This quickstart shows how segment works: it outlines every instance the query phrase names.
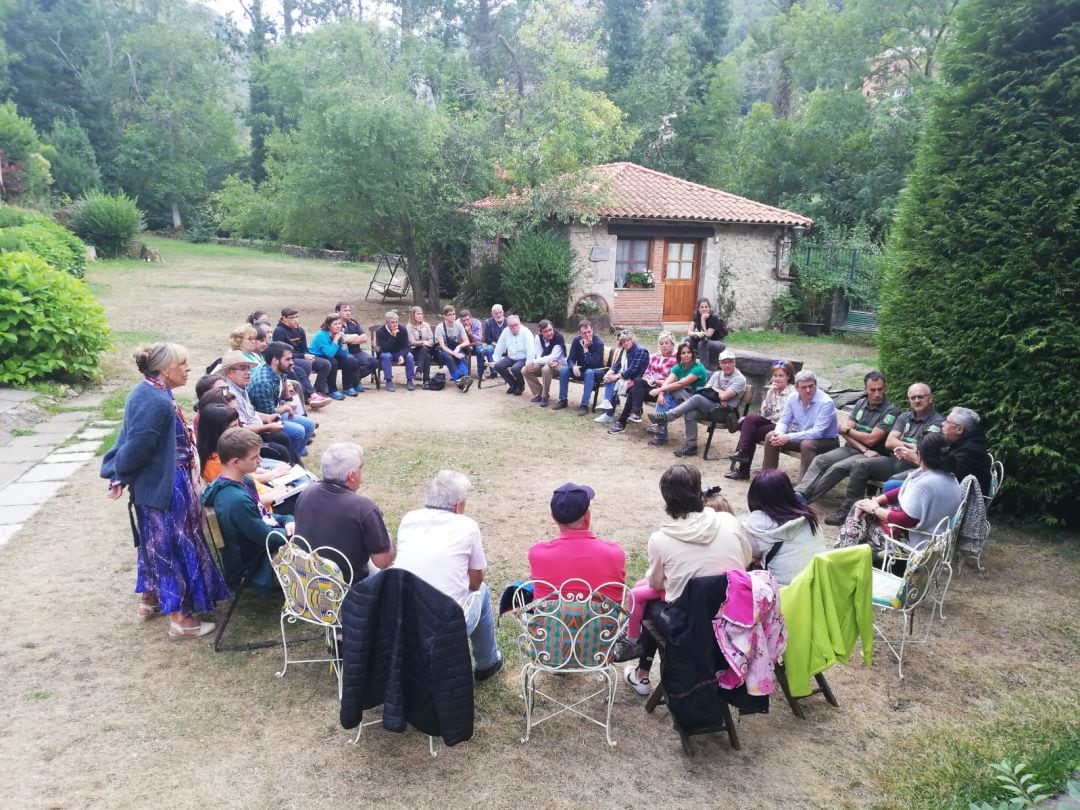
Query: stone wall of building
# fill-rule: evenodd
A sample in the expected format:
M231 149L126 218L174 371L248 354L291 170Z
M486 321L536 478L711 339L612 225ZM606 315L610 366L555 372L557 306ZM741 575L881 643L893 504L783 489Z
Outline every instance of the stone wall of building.
M783 239L784 228L777 226L759 226L719 224L715 238L705 240L702 253L701 295L716 303L723 273L727 275L727 286L734 295L736 306L728 324L733 328L764 327L771 319L773 299L787 291L789 282L776 278L777 249L781 250L781 276L787 276L790 259L790 244Z
M729 324L733 328L765 327L772 317L772 300L787 291L789 282L783 279L788 275L790 259L790 242L785 240L782 226L716 225L716 237L703 239L699 293L716 303L721 289L721 275L727 276L727 289L734 295L735 308ZM657 239L649 266L658 282L653 290L614 290L617 237L608 233L606 224L592 228L577 225L568 227L568 235L574 255L575 278L572 289L571 306L584 295L595 294L604 298L611 312L613 324L654 328L659 326L663 311L663 242ZM780 278L776 278L777 250L781 251Z

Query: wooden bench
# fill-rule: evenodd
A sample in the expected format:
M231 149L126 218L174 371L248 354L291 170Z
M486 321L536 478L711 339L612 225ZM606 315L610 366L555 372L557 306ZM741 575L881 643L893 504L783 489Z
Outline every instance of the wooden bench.
M842 324L834 328L843 338L847 332L867 334L876 334L878 330L878 317L876 312L854 310L850 310Z

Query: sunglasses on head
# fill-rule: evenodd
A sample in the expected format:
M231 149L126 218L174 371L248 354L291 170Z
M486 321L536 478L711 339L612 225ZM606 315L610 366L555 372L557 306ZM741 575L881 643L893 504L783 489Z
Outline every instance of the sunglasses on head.
M773 368L785 368L786 362L787 361L777 360L771 363Z

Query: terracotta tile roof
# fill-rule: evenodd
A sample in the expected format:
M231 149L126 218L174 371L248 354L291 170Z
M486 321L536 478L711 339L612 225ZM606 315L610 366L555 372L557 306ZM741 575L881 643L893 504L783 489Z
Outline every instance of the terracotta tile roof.
M627 162L620 162L594 167L591 172L600 182L609 184L607 202L599 207L599 215L605 219L646 219L761 224L784 224L811 227L812 220L792 212L688 181ZM489 197L474 203L474 207L493 208L512 198Z

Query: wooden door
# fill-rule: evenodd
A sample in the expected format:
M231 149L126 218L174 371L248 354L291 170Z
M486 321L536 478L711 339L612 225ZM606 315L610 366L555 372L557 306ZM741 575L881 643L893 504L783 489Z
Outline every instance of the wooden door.
M701 247L701 240L667 240L665 246L663 278L665 283L664 308L663 318L665 322L684 320L689 322L693 316L695 302L697 298Z

